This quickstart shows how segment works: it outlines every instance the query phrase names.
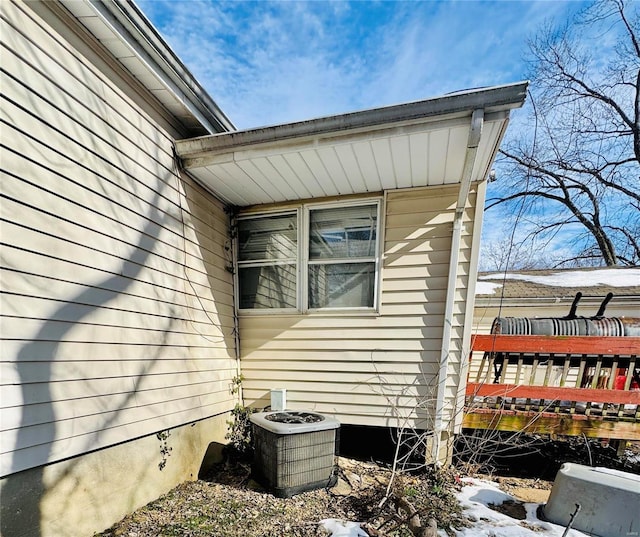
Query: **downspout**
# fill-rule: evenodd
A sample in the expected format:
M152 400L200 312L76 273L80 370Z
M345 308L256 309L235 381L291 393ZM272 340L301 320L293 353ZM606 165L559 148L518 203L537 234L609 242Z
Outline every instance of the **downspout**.
M440 461L440 455L444 425L443 413L450 351L456 288L458 273L459 253L462 234L462 224L465 206L471 186L473 169L475 164L484 121L484 109L477 109L472 112L471 123L471 129L469 134L461 183L454 216L446 299L440 362L438 377L434 430L435 441L433 442L431 456L433 461Z

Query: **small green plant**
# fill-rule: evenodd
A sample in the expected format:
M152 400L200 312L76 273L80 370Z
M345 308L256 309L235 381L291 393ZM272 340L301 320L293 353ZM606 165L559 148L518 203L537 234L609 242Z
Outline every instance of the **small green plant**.
M413 498L417 496L418 496L418 491L416 488L409 486L410 487L406 487L404 491L404 495L409 498Z
M242 374L239 375L234 377L233 377L231 381L230 392L235 395L239 393L244 378Z
M255 412L255 409L237 404L231 412L233 420L228 420L229 430L225 437L229 442L228 447L231 452L236 455L242 457L249 455L252 449L252 441L250 415Z

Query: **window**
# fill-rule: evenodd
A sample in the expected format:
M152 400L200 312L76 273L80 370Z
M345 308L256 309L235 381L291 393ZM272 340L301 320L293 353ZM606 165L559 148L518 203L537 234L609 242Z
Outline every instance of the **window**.
M297 307L297 259L298 255L297 222L297 213L289 213L274 216L239 219L238 226L239 254L238 258L240 291L240 309L285 309Z
M378 222L379 202L369 202L349 205L309 205L292 212L264 215L240 217L238 224L238 261L239 307L244 310L270 310L363 309L370 310L376 307L378 260Z

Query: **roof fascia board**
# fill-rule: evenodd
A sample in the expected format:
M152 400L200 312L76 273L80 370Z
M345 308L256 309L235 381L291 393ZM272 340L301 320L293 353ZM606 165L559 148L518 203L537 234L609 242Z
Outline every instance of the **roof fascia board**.
M497 309L501 307L520 307L541 305L542 306L562 306L569 305L573 302L575 295L570 293L566 295L539 297L506 297L501 299L500 296L496 296L488 297L484 295L475 295L475 305L476 309ZM640 295L614 295L615 302L610 303L611 307L621 304L640 304ZM583 297L580 302L580 308L589 305L599 306L602 302L603 296L596 296L592 297Z
M332 135L342 132L374 129L378 127L386 128L395 125L446 119L446 117L469 117L474 109L483 108L488 120L491 114L497 112L507 112L524 104L528 82L521 82L513 84L457 93L425 100L304 121L207 136L175 142L177 151L182 158L194 157L199 154L250 145L281 143L285 140Z
M282 154L288 151L301 151L305 149L318 148L328 145L333 145L385 138L397 135L426 132L439 129L455 127L469 127L469 116L456 115L444 120L437 118L417 123L386 125L379 128L361 129L323 135L281 139L280 141L251 144L229 145L225 144L214 149L200 150L200 143L202 139L178 141L176 145L184 167L190 169L261 156L267 157ZM505 122L508 118L508 111L492 113L485 122L492 122L496 121Z
M159 34L139 9L129 0L86 0L86 4L92 7L95 13L120 36L123 41L136 55L153 75L187 108L206 130L213 134L233 130L235 127ZM65 6L73 13L73 0L62 0Z

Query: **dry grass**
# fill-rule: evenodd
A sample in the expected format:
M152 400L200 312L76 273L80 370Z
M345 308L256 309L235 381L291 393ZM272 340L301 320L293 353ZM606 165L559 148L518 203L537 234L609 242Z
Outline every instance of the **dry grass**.
M307 492L288 499L277 498L261 489L250 477L248 467L240 465L220 465L207 479L184 483L162 497L135 512L101 534L100 537L184 537L274 537L294 537L326 535L317 523L322 519L333 518L366 523L370 528L378 528L381 534L391 537L408 537L412 535L401 516L394 510L392 498L382 508L378 507L386 492L392 473L382 466L340 458L339 463L339 482L334 488ZM459 488L457 475L451 470L428 470L418 475L394 475L392 487L393 495L405 497L424 519L434 518L442 530L466 525L454 493Z

